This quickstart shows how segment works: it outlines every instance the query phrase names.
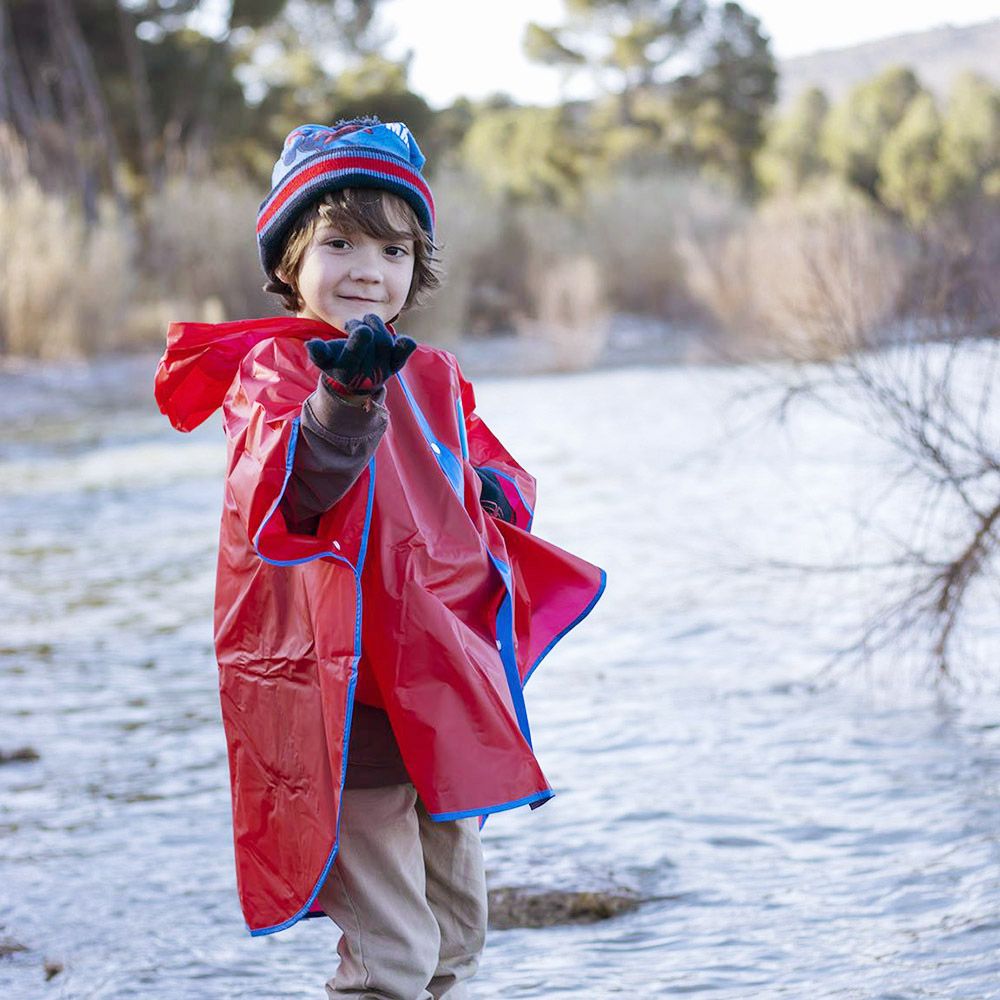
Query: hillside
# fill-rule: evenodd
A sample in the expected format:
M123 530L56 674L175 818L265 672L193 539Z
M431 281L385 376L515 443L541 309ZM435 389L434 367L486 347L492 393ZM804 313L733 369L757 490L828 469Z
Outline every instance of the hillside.
M897 35L842 49L826 50L779 61L780 104L785 105L812 84L821 87L833 101L840 98L855 84L870 78L889 66L903 64L913 68L924 85L939 96L946 94L954 77L962 71L972 70L1000 83L1000 18L961 27L947 25L923 31Z

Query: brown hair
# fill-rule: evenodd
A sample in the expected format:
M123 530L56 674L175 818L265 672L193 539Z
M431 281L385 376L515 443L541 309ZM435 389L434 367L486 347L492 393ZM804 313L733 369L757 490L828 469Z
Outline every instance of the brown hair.
M421 302L425 294L441 285L436 246L427 232L422 228L414 211L406 201L386 190L353 187L328 192L307 207L294 222L286 239L276 268L289 277L290 283L283 282L277 275L264 286L264 290L279 295L287 311L298 313L304 305L294 284L306 249L321 221L336 227L347 233L360 232L379 240L412 239L414 246L414 268L412 282L402 309Z

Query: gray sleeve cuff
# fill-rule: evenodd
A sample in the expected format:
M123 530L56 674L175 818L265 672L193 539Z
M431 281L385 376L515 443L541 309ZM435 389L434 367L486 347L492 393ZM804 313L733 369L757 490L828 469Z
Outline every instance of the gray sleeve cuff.
M327 439L340 442L361 439L384 432L389 420L388 411L384 404L387 389L383 385L370 398L370 402L363 405L349 403L324 386L321 379L318 388L304 401L302 421L303 426Z
M389 413L384 404L385 387L374 394L369 406L357 406L340 399L321 384L304 402L301 412L300 431L291 471L282 501L282 509L290 530L302 533L315 533L317 519L345 495L367 466L389 424Z

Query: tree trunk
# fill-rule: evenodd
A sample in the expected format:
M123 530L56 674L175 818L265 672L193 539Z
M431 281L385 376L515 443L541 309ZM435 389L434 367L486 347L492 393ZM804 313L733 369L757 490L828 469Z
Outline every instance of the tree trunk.
M135 32L136 18L119 4L117 8L123 47L134 92L134 108L144 174L153 191L159 191L162 186L163 177L160 160L157 156L155 146L155 121L144 57Z
M128 205L120 183L119 170L120 156L116 139L90 52L71 6L66 0L47 0L53 26L75 74L77 83L101 143L108 173L109 185L119 210L123 217L128 215Z
M23 71L12 29L6 0L0 0L0 96L0 119L10 121L23 140L30 146L34 141L37 130L37 115Z
M95 147L93 142L86 141L81 126L83 115L82 98L79 82L70 67L62 33L56 22L56 14L50 5L49 10L49 37L57 82L61 113L59 117L62 124L59 134L58 158L71 176L66 178L79 193L85 224L91 226L97 220L99 184L95 174Z
M0 66L7 67L10 60L7 43L8 35L8 17L4 0L0 0ZM12 122L12 110L6 68L0 77L0 122Z

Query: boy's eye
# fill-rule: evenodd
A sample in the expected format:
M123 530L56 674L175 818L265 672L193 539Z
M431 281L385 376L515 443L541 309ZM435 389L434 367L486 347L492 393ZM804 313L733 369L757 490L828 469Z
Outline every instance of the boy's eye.
M384 252L391 257L401 257L407 255L409 251L404 247L396 245L391 245L386 247Z
M330 246L336 249L345 249L351 245L347 239L338 237L333 237L324 241L326 245Z

